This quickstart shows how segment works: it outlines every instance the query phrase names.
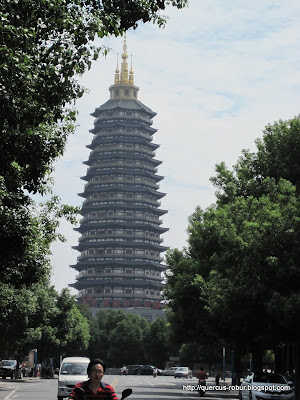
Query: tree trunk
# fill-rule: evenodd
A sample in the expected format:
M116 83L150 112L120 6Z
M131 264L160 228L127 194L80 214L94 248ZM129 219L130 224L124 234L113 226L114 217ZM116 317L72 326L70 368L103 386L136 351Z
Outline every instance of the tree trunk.
M258 349L252 352L252 358L253 372L256 374L261 374L263 370L263 350L259 349Z

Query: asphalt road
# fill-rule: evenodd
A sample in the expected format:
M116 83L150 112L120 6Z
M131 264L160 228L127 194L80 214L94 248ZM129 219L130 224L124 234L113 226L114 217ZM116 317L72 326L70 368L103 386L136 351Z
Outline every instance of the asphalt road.
M166 377L162 376L155 378L151 376L129 376L105 375L103 381L110 384L114 387L119 398L121 398L121 392L128 387L132 388L133 392L127 400L144 400L148 399L163 400L176 400L199 399L200 397L196 391L187 390L187 385L197 386L197 378L187 379L176 379L170 376ZM0 400L55 400L57 399L57 379L35 379L25 378L21 381L14 381L9 379L0 381ZM205 394L202 400L237 400L237 392L221 391L223 392L210 391Z

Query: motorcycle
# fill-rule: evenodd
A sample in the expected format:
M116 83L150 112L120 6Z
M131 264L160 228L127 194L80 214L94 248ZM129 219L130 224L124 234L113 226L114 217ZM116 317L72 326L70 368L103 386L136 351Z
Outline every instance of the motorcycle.
M198 383L199 389L198 389L200 397L203 397L205 393L206 389L206 381L200 381L200 379Z
M75 393L77 397L81 400L86 400L84 389L80 387L75 387ZM124 400L124 399L132 394L132 389L128 388L122 392L122 396L120 400Z

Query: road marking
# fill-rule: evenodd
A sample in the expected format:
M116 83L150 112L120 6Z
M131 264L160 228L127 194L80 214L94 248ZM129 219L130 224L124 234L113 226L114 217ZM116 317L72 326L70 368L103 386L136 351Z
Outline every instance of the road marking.
M119 379L120 378L116 377L111 384L112 387L114 388L117 384L119 380Z
M9 400L13 395L19 388L19 387L15 389L9 394L9 395L4 398L4 400Z
M154 386L154 383L152 383L145 378L143 379L149 384L153 386Z

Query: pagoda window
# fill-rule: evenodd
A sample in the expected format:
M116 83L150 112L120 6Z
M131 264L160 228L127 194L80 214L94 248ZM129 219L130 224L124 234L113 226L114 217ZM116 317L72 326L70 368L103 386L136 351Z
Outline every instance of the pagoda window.
M118 254L123 254L123 249L115 249L115 252L113 253Z
M112 271L112 270L108 268L106 269L105 270L106 273L111 273Z
M114 272L116 274L122 274L123 272L123 270L121 269L115 269Z
M104 293L111 293L111 289L106 289L105 288Z
M144 271L142 270L135 270L135 274L140 275L144 275Z
M133 270L131 269L125 269L125 273L129 274L133 274Z
M104 291L102 289L98 289L97 288L96 293L102 293Z
M124 293L128 294L132 294L133 290L132 292L132 289L126 289L125 288Z

